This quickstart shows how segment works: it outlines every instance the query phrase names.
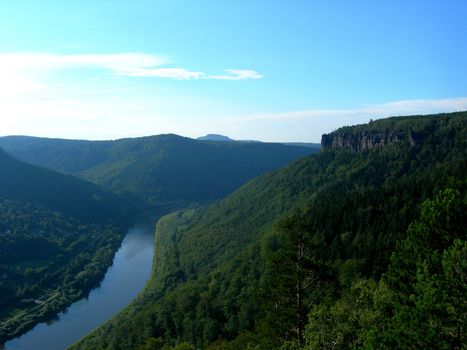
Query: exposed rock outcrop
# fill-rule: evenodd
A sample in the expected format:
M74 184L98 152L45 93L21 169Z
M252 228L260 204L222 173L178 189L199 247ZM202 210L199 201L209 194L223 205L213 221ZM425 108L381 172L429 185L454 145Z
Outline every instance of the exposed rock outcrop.
M422 141L420 135L410 130L366 130L358 132L350 132L347 130L338 130L332 133L322 135L321 145L322 149L337 149L342 148L354 151L365 150L378 149L391 144L407 143L413 146L418 144Z

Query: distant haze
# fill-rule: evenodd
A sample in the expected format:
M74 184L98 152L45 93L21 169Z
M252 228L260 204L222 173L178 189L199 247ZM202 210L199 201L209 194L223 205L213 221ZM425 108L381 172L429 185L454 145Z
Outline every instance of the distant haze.
M467 110L467 46L464 41L467 34L467 2L463 0L428 1L343 1L338 4L324 1L291 1L242 0L226 2L200 1L119 1L115 3L85 0L60 2L6 1L0 3L0 110L1 122L0 135L23 135L97 140L173 133L194 138L209 133L227 135L233 139L285 142L319 142L321 135L344 125L351 125L389 116L423 114Z

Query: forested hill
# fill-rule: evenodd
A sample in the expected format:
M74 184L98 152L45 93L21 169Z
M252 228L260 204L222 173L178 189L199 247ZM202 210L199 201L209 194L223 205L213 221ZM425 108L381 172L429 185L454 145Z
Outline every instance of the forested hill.
M458 296L465 295L466 221L467 112L434 116L393 118L355 127L347 127L329 135L331 139L343 133L351 139L370 132L380 136L417 131L419 142L410 142L409 138L384 143L384 147L326 147L321 153L309 156L283 169L260 176L223 200L205 207L193 208L165 216L158 224L153 276L145 292L126 310L76 345L71 349L160 349L178 345L177 349L203 348L208 349L302 349L397 348L460 348L464 340L465 304Z
M98 165L107 159L106 153L112 144L112 141L98 141L76 140L59 139L23 136L5 136L0 138L0 146L8 153L20 160L33 164L45 167L63 173L74 174Z
M7 154L0 148L0 197L10 200L28 203L43 207L85 221L104 222L121 218L131 205L138 205L138 203L131 203L130 199L107 192L93 184L68 175L64 175L47 169L21 162Z
M0 149L0 345L6 340L19 335L31 328L38 322L50 318L74 301L81 298L102 279L126 231L128 215L139 208L140 204L128 198L106 192L94 184L66 175L25 163L13 158Z
M0 147L21 160L69 174L73 174L102 186L109 190L119 193L131 193L151 203L162 203L173 202L182 203L201 202L224 197L252 178L266 172L286 165L317 150L302 147L268 143L217 142L195 140L171 134L111 141L86 141L51 139L16 136L0 138Z

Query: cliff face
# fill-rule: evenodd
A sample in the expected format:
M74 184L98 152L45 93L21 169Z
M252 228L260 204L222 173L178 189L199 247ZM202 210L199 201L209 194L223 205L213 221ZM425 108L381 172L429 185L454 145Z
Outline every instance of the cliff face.
M348 149L353 151L377 149L381 148L387 145L399 143L407 143L413 146L418 144L422 141L420 135L410 130L367 130L356 132L350 132L338 130L332 133L322 135L321 145L322 149Z

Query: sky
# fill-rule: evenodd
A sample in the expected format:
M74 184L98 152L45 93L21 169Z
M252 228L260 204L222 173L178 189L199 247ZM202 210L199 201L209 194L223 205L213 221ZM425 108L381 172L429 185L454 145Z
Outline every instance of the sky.
M169 133L192 137L213 133L223 134L235 139L282 141L320 142L321 134L330 132L341 126L357 124L388 116L422 114L467 110L467 0L325 0L267 0L172 0L168 1L118 0L21 1L0 0L0 135L24 135L80 139L111 139Z

